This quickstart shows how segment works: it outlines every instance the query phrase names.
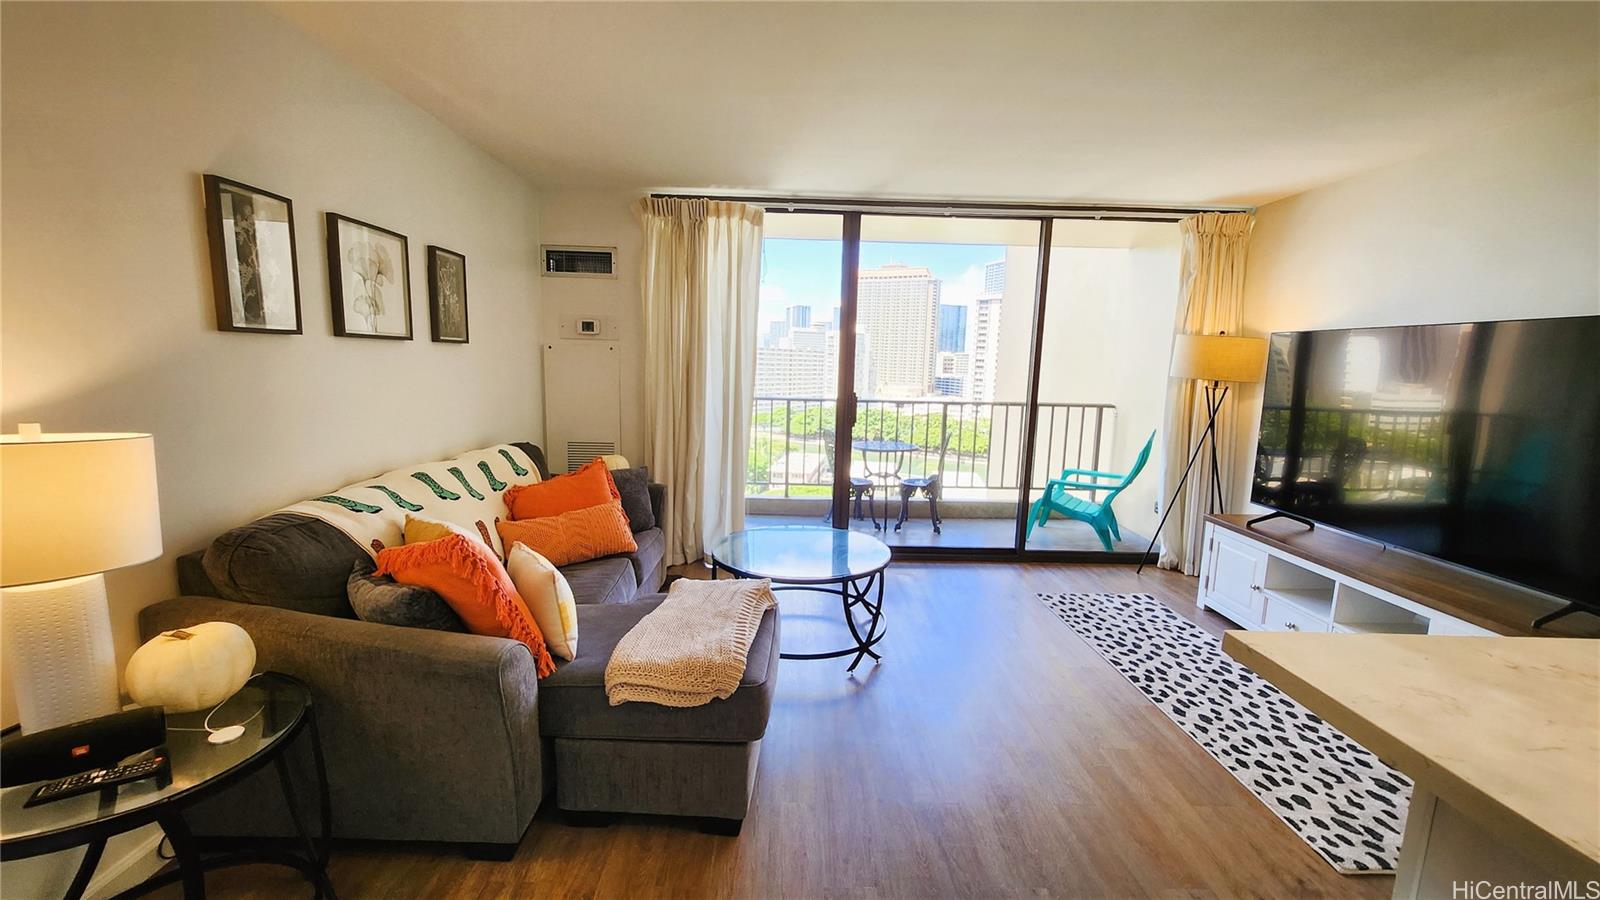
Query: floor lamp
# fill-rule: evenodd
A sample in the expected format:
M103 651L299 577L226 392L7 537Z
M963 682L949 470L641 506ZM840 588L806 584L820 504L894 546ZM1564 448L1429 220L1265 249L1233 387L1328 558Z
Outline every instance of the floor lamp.
M1197 460L1209 441L1211 473L1208 495L1208 512L1225 512L1225 500L1221 482L1216 440L1217 417L1231 383L1255 383L1261 380L1265 364L1267 343L1264 339L1216 334L1179 334L1175 339L1169 375L1174 378L1202 382L1207 414L1207 424L1192 450L1182 475L1135 573L1140 573Z
M17 435L0 435L0 611L4 617L3 644L23 732L32 732L118 711L120 707L119 682L102 572L155 559L162 551L153 438L146 434L45 434L35 425L22 425Z

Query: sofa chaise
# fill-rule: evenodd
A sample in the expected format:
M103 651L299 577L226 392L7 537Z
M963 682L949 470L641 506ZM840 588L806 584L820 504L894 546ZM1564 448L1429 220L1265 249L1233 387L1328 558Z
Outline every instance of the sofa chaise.
M509 859L546 796L589 825L598 813L630 812L695 817L708 832L736 834L748 810L777 676L779 631L776 611L768 611L752 644L740 688L729 698L686 710L639 703L610 707L604 692L604 668L617 641L662 600L664 541L659 527L636 533L637 553L563 567L578 604L578 657L537 680L531 652L515 640L374 623L357 619L344 593L352 567L369 553L339 529L310 516L281 511L235 529L178 561L181 596L143 609L139 621L143 637L205 621L233 621L250 633L258 651L258 668L296 675L311 687L330 783L335 838L459 842L474 856ZM192 830L206 837L288 836L294 832L273 772L266 768L190 812ZM543 452L535 444L515 443L537 466L548 478ZM664 512L664 488L650 485L651 503L658 521ZM296 766L308 766L309 753L297 747Z

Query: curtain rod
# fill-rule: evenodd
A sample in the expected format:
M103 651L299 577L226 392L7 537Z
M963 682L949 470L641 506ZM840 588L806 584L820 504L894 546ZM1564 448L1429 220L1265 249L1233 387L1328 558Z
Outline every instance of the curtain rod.
M953 216L987 218L1051 218L1126 221L1174 222L1190 215L1207 212L1254 212L1254 207L1207 207L979 202L771 196L700 193L662 192L649 195L656 199L708 199L734 201L761 206L772 212L816 213L862 212L888 215Z

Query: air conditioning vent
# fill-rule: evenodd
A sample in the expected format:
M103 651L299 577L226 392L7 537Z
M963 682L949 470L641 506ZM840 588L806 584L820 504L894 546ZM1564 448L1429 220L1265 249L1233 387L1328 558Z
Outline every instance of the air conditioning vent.
M567 462L568 472L574 471L578 468L598 457L615 454L616 446L614 441L592 440L568 440L567 445Z
M615 278L615 247L552 246L548 244L542 248L545 265L545 274L553 276Z

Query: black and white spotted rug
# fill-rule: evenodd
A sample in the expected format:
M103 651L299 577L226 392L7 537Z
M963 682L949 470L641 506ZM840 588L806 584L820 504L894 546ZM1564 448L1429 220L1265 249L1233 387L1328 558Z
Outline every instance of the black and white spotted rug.
M1147 594L1039 594L1041 600L1339 872L1345 874L1387 874L1395 869L1412 789L1411 781L1222 651L1220 640Z

